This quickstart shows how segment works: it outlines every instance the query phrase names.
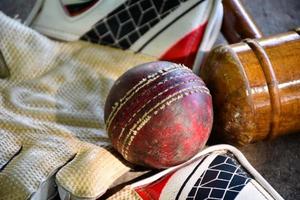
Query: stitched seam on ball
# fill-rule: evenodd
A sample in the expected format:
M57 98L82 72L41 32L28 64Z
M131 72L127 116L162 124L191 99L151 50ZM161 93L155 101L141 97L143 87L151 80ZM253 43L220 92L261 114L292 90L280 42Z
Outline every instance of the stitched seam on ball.
M202 86L195 86L191 88L186 88L171 95L156 105L142 116L137 122L133 125L124 141L124 144L121 152L125 159L127 159L129 147L131 146L132 142L137 134L137 130L138 131L150 120L152 116L147 115L153 111L154 111L154 115L158 115L158 111L154 109L160 108L159 109L159 110L163 110L164 109L168 106L175 101L180 99L184 97L198 92L199 93L205 93L209 95L211 95L207 91L207 89L203 90ZM128 141L127 145L126 141Z
M179 69L183 69L191 71L190 69L182 65L174 64L173 63L172 67L167 68L163 69L156 73L150 75L145 78L144 78L136 85L127 92L124 97L123 97L117 102L115 102L114 107L113 105L112 111L109 116L106 123L107 126L106 126L109 131L112 122L115 117L119 111L131 98L133 96L140 90L144 87L148 85L160 77L169 73L175 71Z
M140 124L135 124L134 127L138 130L131 129L132 133L133 134L128 134L128 136L126 139L126 140L130 139L128 143L127 142L127 146L125 142L122 150L122 154L127 160L129 149L137 133L143 126L147 124L147 122L153 117L151 116L142 116L144 117L140 120L138 121L141 121ZM193 94L197 92L202 93L206 93L206 91L200 89L198 90L191 90L187 92L183 92L183 94L179 94L178 96L173 98L165 104L164 104L158 109L162 110L175 101L180 99L184 97L190 95L188 94ZM154 115L157 115L158 113L157 109L155 112L154 110ZM135 127L138 126L137 128Z
M176 78L182 77L187 75L191 75L193 73L191 72L187 71L189 72L185 72L185 73L173 76L171 76L167 78L162 81L161 81L154 86L153 88L148 88L152 90L156 88L160 85L166 82ZM111 123L113 121L115 117L113 119L111 119ZM116 127L114 126L111 128L113 129ZM118 114L116 112L115 116ZM144 93L140 94L142 96L143 94ZM128 102L124 102L124 104L126 103ZM148 103L147 101L146 105ZM199 80L201 80L200 78ZM109 126L108 128L110 128ZM121 108L120 109L121 111Z
M178 69L178 67L174 65L171 65L171 66L161 70L158 72L151 74L144 78L140 81L133 87L128 91L126 93L118 102L115 102L111 112L106 122L107 125L111 119L113 114L123 101L126 100L127 97L131 95L131 93L135 91L140 85L146 84L150 81L151 82L155 80L159 77L159 75L165 71L165 73L171 71L173 69Z
M144 78L136 85L132 88L117 102L116 101L106 123L107 124L107 128L108 130L110 126L112 121L116 115L117 113L130 98L138 91L144 87L157 79L161 76L177 70L182 68L185 67L180 65L174 64L172 64L171 67L166 68L161 70L160 71L149 75L145 78Z
M152 101L156 99L158 97L172 89L178 86L183 85L189 83L195 82L199 82L202 83L201 79L197 78L198 79L193 79L181 82L174 85L170 87L159 93L155 96L146 102L140 109L135 112L127 122L124 128L122 128L121 132L118 138L117 145L118 148L120 148L120 141L124 131L127 127L127 126L136 115L138 113L144 108ZM207 88L205 86L201 86L201 88L202 88L208 92L209 92ZM162 81L161 83L163 83Z

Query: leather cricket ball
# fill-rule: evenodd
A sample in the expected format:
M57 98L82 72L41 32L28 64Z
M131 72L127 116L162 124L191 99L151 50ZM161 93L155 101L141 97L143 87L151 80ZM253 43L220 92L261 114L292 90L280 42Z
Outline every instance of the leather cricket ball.
M156 168L165 168L182 163L195 155L206 144L211 130L213 118L212 101L209 91L202 80L189 69L185 66L168 62L159 61L143 64L135 67L129 70L117 79L110 91L105 104L105 118L106 128L114 148L128 161L135 164Z

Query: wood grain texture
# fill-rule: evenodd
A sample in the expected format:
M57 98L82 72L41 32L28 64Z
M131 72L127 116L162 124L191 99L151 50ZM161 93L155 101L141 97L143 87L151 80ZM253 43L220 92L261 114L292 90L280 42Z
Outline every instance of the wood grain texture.
M211 92L213 97L215 117L214 128L215 136L223 141L236 144L245 144L276 137L287 134L300 131L300 36L295 31L275 36L257 40L248 40L238 44L221 46L213 50L208 57L207 61L200 73L200 75L206 83Z

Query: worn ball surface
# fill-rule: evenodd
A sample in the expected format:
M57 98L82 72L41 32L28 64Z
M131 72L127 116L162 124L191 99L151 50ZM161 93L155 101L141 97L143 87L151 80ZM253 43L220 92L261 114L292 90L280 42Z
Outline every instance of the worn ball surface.
M108 133L113 145L123 156L126 160L135 164L157 168L165 168L179 164L189 159L197 153L205 144L208 139L211 130L213 117L212 102L209 92L202 80L189 69L181 65L160 61L143 64L133 68L122 75L114 84L106 100L105 107L105 120Z

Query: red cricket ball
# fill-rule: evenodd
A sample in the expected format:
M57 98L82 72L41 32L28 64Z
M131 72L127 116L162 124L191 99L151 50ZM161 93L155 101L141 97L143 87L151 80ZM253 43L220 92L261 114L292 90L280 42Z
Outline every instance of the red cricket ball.
M160 62L152 62L140 65L131 69L122 75L115 83L111 89L105 104L105 122L108 133L114 147L122 154L125 159L135 164L157 168L165 168L179 164L189 159L197 153L204 146L208 139L211 130L213 118L212 103L211 95L202 80L189 69L187 67L169 62L158 61Z

